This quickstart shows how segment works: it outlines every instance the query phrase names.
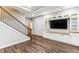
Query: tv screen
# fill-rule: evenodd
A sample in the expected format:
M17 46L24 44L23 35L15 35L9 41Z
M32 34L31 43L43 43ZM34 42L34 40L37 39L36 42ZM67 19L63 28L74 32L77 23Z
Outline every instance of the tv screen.
M67 19L59 19L57 20L51 20L50 23L50 28L55 29L67 29Z

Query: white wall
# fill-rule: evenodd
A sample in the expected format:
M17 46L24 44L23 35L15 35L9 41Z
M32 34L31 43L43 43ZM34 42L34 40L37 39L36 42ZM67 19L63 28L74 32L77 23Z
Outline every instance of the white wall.
M33 22L33 34L39 35L42 36L43 34L43 32L45 28L45 21L43 17L40 17L36 18L32 20Z
M27 36L26 36L23 34L19 32L5 24L1 22L0 23L0 48L9 47L7 46L13 45L17 43L23 42L28 40L31 39Z

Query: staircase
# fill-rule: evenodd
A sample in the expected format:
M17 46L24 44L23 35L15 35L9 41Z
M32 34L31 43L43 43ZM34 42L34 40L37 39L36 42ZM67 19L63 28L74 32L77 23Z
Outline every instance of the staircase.
M24 42L31 39L30 29L31 30L30 28L29 28L21 22L11 14L6 10L2 7L0 7L0 49L3 48L16 44L21 43L19 42Z
M31 34L29 33L31 29L29 28L21 22L11 14L6 10L4 8L0 7L0 21L6 24L12 28L22 33L23 34L28 36L31 37Z

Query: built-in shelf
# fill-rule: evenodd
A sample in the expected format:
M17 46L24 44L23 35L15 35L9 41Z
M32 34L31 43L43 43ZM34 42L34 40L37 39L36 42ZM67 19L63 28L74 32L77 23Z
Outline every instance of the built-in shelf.
M79 26L78 28L79 24L78 23L78 14L76 13L74 13L69 15L68 14L64 15L60 16L62 15L57 16L53 16L47 19L48 21L45 22L46 28L49 29L50 29L49 26L49 20L52 20L65 18L69 18L68 23L67 21L67 26L69 27L67 27L69 31L78 31Z
M71 22L70 26L71 24L71 30L77 30L77 13L73 13L75 14L71 14L71 19L70 24Z

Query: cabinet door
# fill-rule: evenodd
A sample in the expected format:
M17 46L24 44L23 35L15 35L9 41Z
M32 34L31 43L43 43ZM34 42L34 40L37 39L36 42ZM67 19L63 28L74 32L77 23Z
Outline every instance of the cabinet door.
M63 40L62 39L62 35L60 34L55 34L55 39L59 41Z
M71 38L70 43L73 44L78 45L79 47L79 34L77 33L71 33Z
M68 43L70 42L70 35L62 35L63 39L62 40L63 42Z
M47 38L52 40L61 41L62 37L61 34L51 33L47 33Z
M53 40L55 40L55 37L56 35L52 33L47 33L47 38Z

